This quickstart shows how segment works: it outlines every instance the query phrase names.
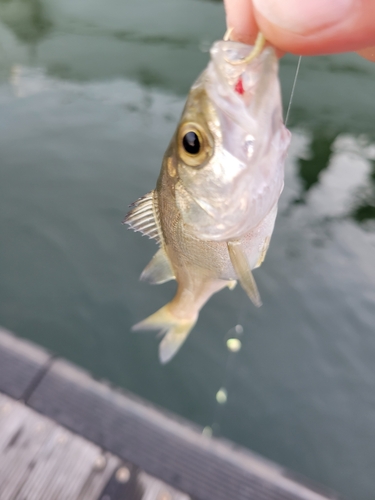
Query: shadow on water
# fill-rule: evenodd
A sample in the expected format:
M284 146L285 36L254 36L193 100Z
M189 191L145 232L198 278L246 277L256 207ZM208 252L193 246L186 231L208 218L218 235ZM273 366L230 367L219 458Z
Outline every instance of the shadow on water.
M312 140L309 149L309 158L298 158L297 163L298 166L297 173L300 183L301 189L299 195L290 202L285 212L289 214L295 205L303 204L306 203L306 197L310 189L319 183L319 178L322 172L328 168L332 153L332 148L337 135L338 134L326 133L324 129L320 129L312 131Z
M320 178L326 170L330 168L332 158L335 154L335 143L342 133L338 131L334 131L329 127L323 126L308 132L311 138L306 156L297 158L296 165L296 175L298 176L300 188L300 193L290 201L284 214L290 214L294 206L301 204L306 204L309 192L315 187L319 189ZM364 183L353 192L354 201L351 210L338 216L328 217L323 217L320 222L322 226L327 224L331 225L339 220L351 219L362 225L363 225L375 219L375 160L368 160L370 167ZM370 230L370 226L365 226Z
M330 161L333 154L334 145L335 141L339 134L336 130L335 132L324 126L310 130L308 135L312 138L309 143L308 150L302 157L297 157L296 166L296 174L299 180L300 189L297 197L292 198L289 203L285 213L290 213L296 205L305 204L307 195L311 189L319 184L321 174L329 168Z
M53 25L51 21L47 16L40 0L0 0L0 18L5 25L9 27L20 41L33 45L37 43L51 32Z
M298 170L298 174L301 181L303 190L301 198L303 199L305 195L314 185L318 183L321 172L328 168L329 162L331 157L333 144L338 134L336 133L333 134L326 131L322 129L312 131L312 135L313 137L310 146L310 158L306 159L300 158L298 160L299 169Z
M353 219L359 223L363 224L373 220L375 220L375 159L370 162L372 166L370 174L368 177L368 182L365 187L360 194L360 200L352 210L350 215Z
M160 35L150 36L142 36L134 32L122 31L113 32L105 33L101 32L101 34L108 34L121 41L132 42L148 45L165 45L177 48L185 48L193 44L191 39L186 38L170 37Z

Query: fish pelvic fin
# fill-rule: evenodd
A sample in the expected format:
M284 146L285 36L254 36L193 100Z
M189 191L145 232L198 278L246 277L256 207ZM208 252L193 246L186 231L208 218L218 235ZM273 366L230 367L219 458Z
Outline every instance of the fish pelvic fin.
M163 248L160 248L146 267L143 271L140 277L140 280L145 281L151 284L161 284L176 278L175 277L174 272L172 268L169 260Z
M151 239L155 239L159 245L163 240L162 232L159 219L159 214L157 196L154 189L130 205L131 209L124 218L123 223L127 225L136 232L140 232L144 235L146 235Z
M196 323L197 317L193 319L183 319L175 317L170 311L169 304L167 304L149 317L133 326L132 331L149 330L159 330L162 336L164 336L159 346L159 358L161 363L164 364L170 361L180 348L186 339L188 335Z
M260 307L262 303L258 289L254 278L245 252L240 241L234 240L227 243L230 259L242 287L246 292L250 299L256 307Z

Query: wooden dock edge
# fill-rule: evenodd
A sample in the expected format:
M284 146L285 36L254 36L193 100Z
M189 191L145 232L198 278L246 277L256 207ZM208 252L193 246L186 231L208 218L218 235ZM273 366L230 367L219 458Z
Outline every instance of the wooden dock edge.
M339 499L338 495L314 485L285 469L251 452L225 440L203 436L199 427L154 406L127 392L114 389L108 385L93 379L88 373L66 361L55 357L45 350L16 337L6 330L0 329L0 391L15 399L22 400L30 407L127 462L131 462L143 470L198 500L318 500Z

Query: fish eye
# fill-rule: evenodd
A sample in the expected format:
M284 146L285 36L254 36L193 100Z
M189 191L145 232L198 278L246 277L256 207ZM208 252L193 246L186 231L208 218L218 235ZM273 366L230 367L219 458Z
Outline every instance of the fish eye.
M209 134L200 124L193 122L185 122L180 127L178 131L178 140L177 138L178 153L181 160L188 166L198 168L202 167L213 152L213 147L212 140Z
M198 135L193 131L189 131L184 135L183 140L183 146L186 152L192 155L195 155L199 153L200 149L200 141Z

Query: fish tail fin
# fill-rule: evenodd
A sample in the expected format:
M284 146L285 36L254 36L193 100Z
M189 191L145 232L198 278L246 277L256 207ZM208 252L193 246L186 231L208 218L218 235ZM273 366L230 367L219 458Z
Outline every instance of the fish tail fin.
M197 318L191 319L184 319L178 318L171 313L169 308L169 304L168 304L150 316L132 327L132 331L147 330L159 330L164 337L159 346L159 358L161 363L164 364L171 360L183 344L196 322Z

